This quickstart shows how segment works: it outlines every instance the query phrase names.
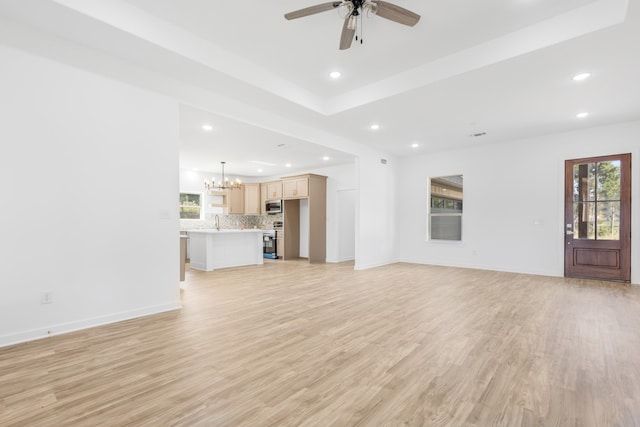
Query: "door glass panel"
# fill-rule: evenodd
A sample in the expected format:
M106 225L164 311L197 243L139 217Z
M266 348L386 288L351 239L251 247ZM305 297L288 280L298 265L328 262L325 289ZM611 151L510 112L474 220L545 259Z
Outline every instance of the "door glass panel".
M597 202L597 240L620 240L620 202L616 201L617 202Z
M586 163L574 165L574 169L573 173L574 179L573 185L574 193L574 202L585 201L591 201L595 200L596 190L596 163Z
M579 202L574 204L574 239L595 239L595 202Z
M597 200L602 201L620 201L620 190L621 186L620 177L620 160L615 161L599 162L597 172L598 176L597 183Z

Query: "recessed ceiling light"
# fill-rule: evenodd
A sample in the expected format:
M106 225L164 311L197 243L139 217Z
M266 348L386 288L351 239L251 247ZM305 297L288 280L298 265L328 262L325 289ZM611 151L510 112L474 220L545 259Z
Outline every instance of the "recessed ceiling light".
M419 146L419 144L418 143L414 143L410 146L413 148L418 148Z
M375 123L370 126L370 129L376 131L374 130L378 130L380 129L380 125L376 123Z
M288 163L284 165L286 166L284 167L290 168L292 165L290 163Z
M325 161L331 160L330 159L330 157L326 156L325 156L321 159Z
M211 131L213 130L213 126L208 124L204 124L206 125L202 125L202 129L206 131Z
M263 173L263 169L258 169L257 172L261 173L262 171Z
M589 113L587 112L582 112L575 115L578 119L582 119L588 117L589 115Z
M590 77L591 74L587 72L588 73L581 73L574 76L573 79L575 81L582 81Z
M333 71L329 73L329 76L333 79L337 79L341 77L341 72L337 71Z

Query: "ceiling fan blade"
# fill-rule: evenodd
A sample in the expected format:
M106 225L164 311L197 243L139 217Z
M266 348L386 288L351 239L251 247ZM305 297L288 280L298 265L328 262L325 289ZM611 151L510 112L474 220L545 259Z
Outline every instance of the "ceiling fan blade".
M324 3L294 11L288 13L284 15L287 20L290 20L299 18L331 10L341 5L343 3L340 1L334 1L332 2Z
M350 13L345 19L341 35L340 44L339 50L345 50L350 48L355 34L355 28L351 29L349 27L349 21L351 17Z
M395 22L409 26L414 26L420 19L420 15L389 2L373 0L378 6L377 11L377 15Z

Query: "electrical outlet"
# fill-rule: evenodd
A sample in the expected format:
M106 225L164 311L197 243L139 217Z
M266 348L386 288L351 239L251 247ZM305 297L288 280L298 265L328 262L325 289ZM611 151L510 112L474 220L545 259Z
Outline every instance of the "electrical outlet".
M53 303L53 295L52 291L43 291L41 294L41 304L49 304Z

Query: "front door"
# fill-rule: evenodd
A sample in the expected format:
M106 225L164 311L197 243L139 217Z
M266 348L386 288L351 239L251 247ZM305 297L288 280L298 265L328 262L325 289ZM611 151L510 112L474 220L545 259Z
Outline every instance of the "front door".
M569 160L565 161L565 276L611 280L630 281L631 277L631 154L608 156Z

